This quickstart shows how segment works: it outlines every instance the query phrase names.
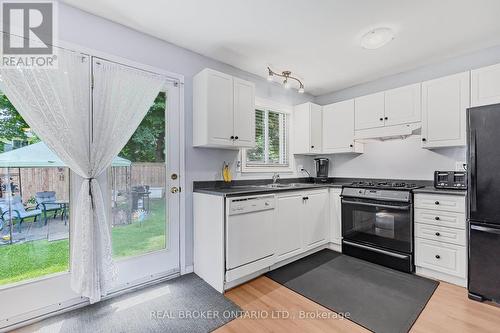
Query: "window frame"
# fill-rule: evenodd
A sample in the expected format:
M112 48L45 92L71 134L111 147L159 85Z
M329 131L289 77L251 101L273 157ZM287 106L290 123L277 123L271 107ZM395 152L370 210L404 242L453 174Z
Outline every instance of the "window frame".
M276 172L293 173L294 169L294 161L292 151L293 151L292 142L293 134L292 132L293 128L292 124L293 120L293 106L277 103L269 100L256 98L255 105L255 110L270 111L286 114L287 118L286 124L287 128L287 144L288 150L287 154L288 162L288 166L278 165L267 165L263 164L257 165L247 165L246 156L248 148L241 149L240 153L241 173L272 173Z

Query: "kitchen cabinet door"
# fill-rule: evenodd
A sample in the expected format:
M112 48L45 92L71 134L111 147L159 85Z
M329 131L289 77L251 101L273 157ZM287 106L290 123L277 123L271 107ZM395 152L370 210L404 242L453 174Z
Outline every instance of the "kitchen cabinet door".
M239 147L251 147L255 146L255 87L253 83L243 80L237 78L233 78L234 86L234 129L235 145Z
M310 109L310 127L309 131L310 135L310 139L311 153L321 153L322 149L322 110L321 106L315 104L311 104Z
M355 129L357 130L380 127L384 127L384 103L385 105L384 96L384 91L379 93L373 94L360 97L355 99Z
M302 192L296 192L286 195L282 195L278 196L275 223L275 237L277 261L283 260L301 252L302 248L302 223L303 211L305 208Z
M322 145L323 153L328 154L334 153L357 152L362 152L362 144L355 144L354 139L354 99L323 106L323 120L322 137L323 135Z
M340 245L341 244L342 236L341 210L341 189L330 189L330 242Z
M206 75L206 106L205 106L209 113L207 119L208 124L207 128L208 134L208 140L211 145L225 145L232 146L234 141L230 138L234 135L233 126L233 77L223 73L209 70Z
M469 91L470 86L469 79L469 71L433 80L422 83L422 148L429 148L459 146L464 146L466 143L466 110L469 106L470 102Z
M494 65L477 69L471 71L471 106L479 106L500 103L500 64Z
M329 237L328 218L329 214L328 205L329 198L328 194L328 190L315 191L305 191L303 199L305 208L302 211L303 242L303 246L305 250L311 249L327 242Z
M304 103L294 107L294 117L293 122L294 126L294 130L293 134L294 138L294 154L316 154L321 153L321 146L322 136L321 132L322 126L322 113L321 106L311 103Z
M389 90L385 92L385 112L384 114L385 126L390 126L418 122L421 120L421 83L411 85Z

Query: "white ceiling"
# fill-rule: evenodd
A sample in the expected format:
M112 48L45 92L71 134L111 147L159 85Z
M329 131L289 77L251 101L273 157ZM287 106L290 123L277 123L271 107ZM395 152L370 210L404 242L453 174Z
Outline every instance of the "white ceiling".
M495 0L223 0L63 0L68 4L242 69L266 77L266 65L277 71L288 69L304 80L306 91L314 95L319 95L418 67L423 65L491 46L500 44L500 1ZM371 29L380 26L390 27L396 31L396 39L379 50L365 50L360 47L360 36Z

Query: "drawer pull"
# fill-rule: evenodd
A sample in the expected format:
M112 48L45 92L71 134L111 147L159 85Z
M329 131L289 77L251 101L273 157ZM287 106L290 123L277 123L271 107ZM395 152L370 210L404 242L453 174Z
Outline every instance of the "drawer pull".
M440 236L440 233L438 232L435 233L436 236Z
M436 260L437 259L440 259L440 255L435 255Z
M440 217L436 216L435 219L436 220L440 220Z
M439 205L439 201L435 201L435 204L438 205Z

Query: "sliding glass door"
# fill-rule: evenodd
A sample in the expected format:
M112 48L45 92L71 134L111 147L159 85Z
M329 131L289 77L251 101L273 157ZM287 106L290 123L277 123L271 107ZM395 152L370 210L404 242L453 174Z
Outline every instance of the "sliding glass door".
M0 116L3 126L8 119L10 132L2 131L2 135L9 134L8 138L0 136L0 298L3 305L0 315L0 329L65 308L82 304L87 301L73 291L70 286L72 233L75 201L82 179L74 174L31 130L3 93L0 93ZM179 272L180 170L180 113L181 89L177 83L165 77L165 83L143 120L121 152L113 160L107 172L101 176L107 201L109 227L111 232L113 258L117 266L118 277L113 292L125 289L135 285L170 276ZM116 64L117 69L126 65Z

